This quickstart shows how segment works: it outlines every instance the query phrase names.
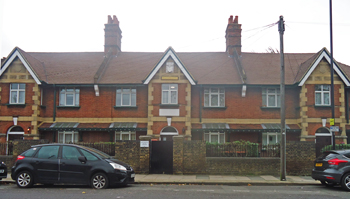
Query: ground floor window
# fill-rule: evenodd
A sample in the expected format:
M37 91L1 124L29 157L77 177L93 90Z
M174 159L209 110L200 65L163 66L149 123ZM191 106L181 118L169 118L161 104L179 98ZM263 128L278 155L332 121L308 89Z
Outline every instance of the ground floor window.
M136 140L136 132L116 132L115 137L116 142L118 140Z
M276 144L280 142L281 136L279 132L267 132L262 134L262 144L265 145L272 144Z
M215 143L225 143L225 133L217 132L209 132L204 134L204 138L206 142Z
M61 143L77 143L78 141L78 132L72 131L65 131L61 132L58 132L58 142Z

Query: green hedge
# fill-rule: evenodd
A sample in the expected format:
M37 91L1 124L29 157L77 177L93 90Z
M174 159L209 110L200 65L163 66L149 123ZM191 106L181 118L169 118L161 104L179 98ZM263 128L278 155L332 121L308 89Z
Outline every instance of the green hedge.
M350 144L336 144L335 146L335 150L348 149L350 149ZM325 147L321 149L321 152L332 150L333 150L333 145L329 145L325 146Z

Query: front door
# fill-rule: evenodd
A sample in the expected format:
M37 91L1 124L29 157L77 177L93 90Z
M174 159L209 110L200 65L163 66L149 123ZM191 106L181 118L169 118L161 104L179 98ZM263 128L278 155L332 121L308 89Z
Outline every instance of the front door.
M151 144L151 149L150 168L150 173L153 174L173 174L173 142L172 140L170 141L152 141Z

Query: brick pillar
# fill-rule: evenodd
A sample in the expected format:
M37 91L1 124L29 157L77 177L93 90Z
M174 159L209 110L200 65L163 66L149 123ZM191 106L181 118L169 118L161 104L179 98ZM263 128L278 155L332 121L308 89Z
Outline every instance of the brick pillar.
M140 157L140 173L143 174L149 174L150 162L150 141L152 137L153 136L141 136L139 137L140 141L140 152L139 151ZM144 144L141 142L148 142L148 147L141 147Z
M183 159L184 153L183 146L184 140L184 136L180 135L181 136L173 136L173 174L183 174L184 170L182 169L184 168L183 163L184 163Z

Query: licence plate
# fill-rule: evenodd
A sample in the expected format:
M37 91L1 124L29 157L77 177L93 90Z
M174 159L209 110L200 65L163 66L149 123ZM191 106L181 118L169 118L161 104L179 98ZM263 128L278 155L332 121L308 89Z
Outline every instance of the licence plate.
M131 174L131 178L134 178L135 176L135 174Z
M318 167L322 167L323 164L321 163L316 163L315 166Z
M0 169L0 173L4 173L4 169Z

